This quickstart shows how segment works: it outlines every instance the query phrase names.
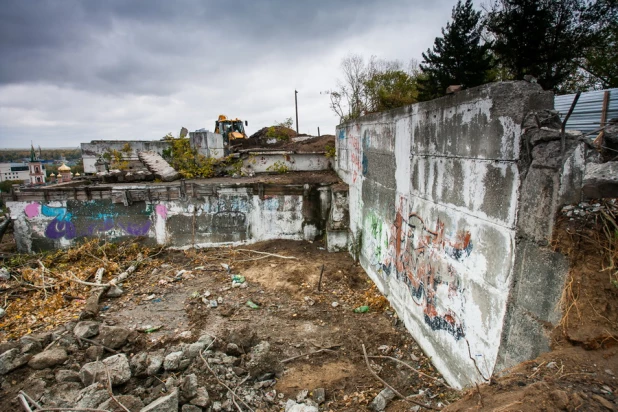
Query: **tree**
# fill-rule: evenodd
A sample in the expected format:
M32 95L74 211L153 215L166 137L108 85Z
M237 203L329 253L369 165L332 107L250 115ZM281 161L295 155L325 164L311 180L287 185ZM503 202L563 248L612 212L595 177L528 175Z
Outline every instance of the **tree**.
M599 46L607 35L604 34L615 18L616 2L611 0L496 0L486 18L486 27L494 38L493 50L502 65L508 69L514 79L523 79L525 75L533 75L544 89L564 92L577 87L590 88L596 81L588 79L588 75L607 62L606 56L616 55L615 51L610 52ZM602 63L594 58L601 55ZM582 67L588 74L579 72Z
M598 83L598 88L604 89L618 87L618 11L618 7L615 7L607 12L605 16L609 15L614 17L607 26L600 28L594 35L594 39L586 50L580 66L584 70Z
M350 55L342 60L341 67L344 75L336 90L326 91L330 96L332 109L342 122L359 117L364 114L387 110L417 102L417 83L418 71L416 62L412 61L408 69L404 69L403 63L398 60L385 60L372 56L367 63L361 55Z
M426 53L422 54L424 60L419 67L424 75L419 80L420 100L428 100L444 95L446 88L451 85L460 85L464 87L472 87L480 85L492 80L493 59L490 53L491 43L482 41L481 12L475 11L470 0L463 3L459 0L452 12L452 20L442 30L442 36L435 39L433 50L428 49Z

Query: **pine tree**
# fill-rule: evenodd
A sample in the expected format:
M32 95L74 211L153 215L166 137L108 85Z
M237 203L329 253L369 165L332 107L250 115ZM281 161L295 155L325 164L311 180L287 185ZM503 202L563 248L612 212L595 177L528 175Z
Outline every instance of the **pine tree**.
M444 95L447 87L451 85L460 85L467 88L481 85L491 80L491 70L493 66L493 61L489 51L492 44L482 41L481 12L474 11L471 0L467 0L464 4L459 0L452 12L452 22L447 23L446 28L442 28L442 36L435 39L433 50L428 49L426 53L422 54L424 60L420 67L423 74L419 79L419 100L428 100Z
M544 89L557 91L566 90L565 84L572 81L587 54L593 58L589 51L598 49L599 35L604 36L604 30L615 18L616 4L615 0L498 0L488 14L486 21L487 30L495 37L493 50L500 63L507 68L513 78L522 80L526 74L534 76Z

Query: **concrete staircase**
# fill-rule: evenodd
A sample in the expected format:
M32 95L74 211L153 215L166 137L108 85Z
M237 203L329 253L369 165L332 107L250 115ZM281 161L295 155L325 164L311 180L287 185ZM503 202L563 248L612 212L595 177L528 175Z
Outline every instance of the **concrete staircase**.
M175 180L180 178L180 174L172 167L169 164L164 158L157 153L152 151L142 151L137 154L140 160L156 178L166 182Z

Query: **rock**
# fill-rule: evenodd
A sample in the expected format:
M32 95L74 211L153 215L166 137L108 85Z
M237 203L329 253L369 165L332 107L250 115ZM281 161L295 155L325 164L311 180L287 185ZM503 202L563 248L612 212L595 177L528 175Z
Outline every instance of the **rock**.
M183 355L183 351L176 351L178 352L173 352L167 355L164 360L163 362L163 366L166 371L175 371L180 369L180 366Z
M162 353L149 353L148 358L148 366L146 370L146 376L153 376L159 372L163 364L164 358Z
M278 366L278 361L274 355L270 351L270 344L266 341L262 341L253 348L251 353L251 357L249 361L246 365L252 377L256 377L266 372L273 372Z
M232 366L232 371L238 376L244 376L247 374L247 370L243 368L235 366L233 368Z
M106 297L113 298L117 298L123 295L124 293L124 291L119 287L115 285L112 285L109 289L106 294Z
M11 349L18 348L20 347L20 346L19 342L15 341L6 341L8 342L4 342L0 343L0 355Z
M316 403L321 404L325 401L325 389L323 388L315 388L313 392L313 399Z
M0 357L0 375L4 375L21 366L27 363L30 355L22 355L17 347L9 350L4 352Z
M214 340L215 339L211 336L207 334L201 335L197 342L204 343L205 345L205 347L211 346L213 344Z
M157 399L151 403L140 410L140 412L178 412L178 392L174 390L171 394Z
M180 385L180 399L183 403L187 402L197 396L198 383L196 374L185 375Z
M296 402L300 403L304 401L307 397L309 392L307 389L304 389L299 392L296 397Z
M117 395L116 397L120 403L132 412L136 412L143 408L143 402L138 397L131 395ZM111 412L125 412L125 409L123 409L110 397L108 400L99 405L98 405L97 409L105 410Z
M446 94L453 94L461 91L462 90L462 86L460 85L449 85L446 90Z
M5 281L10 280L10 273L8 269L4 268L0 268L0 281Z
M78 396L78 402L76 407L83 408L96 408L100 404L110 398L106 389L102 385L95 383L81 390Z
M130 330L120 327L115 327L111 326L101 325L99 329L99 342L103 345L113 349L117 349L125 345L129 336Z
M44 397L48 399L53 399L54 407L66 407L75 406L82 387L82 383L72 382L64 382L52 386L45 392ZM27 393L31 394L27 389Z
M172 375L167 378L165 382L165 387L167 392L170 393L174 391L179 384L178 380L176 379L174 375Z
M153 353L141 352L136 355L132 358L130 362L131 368L133 375L141 377L150 376L154 375L158 373L162 365L163 361L163 357L161 353Z
M217 412L222 410L222 406L221 402L217 401L214 401L212 407L212 411Z
M99 329L100 323L93 321L82 321L77 324L73 330L74 335L79 338L90 338L95 336L99 334Z
M88 363L83 366L80 371L80 376L81 380L84 385L90 385L96 382L107 382L107 371L109 371L111 381L113 386L123 384L129 381L131 377L131 371L129 362L125 354L118 354L97 362L97 361Z
M183 354L184 357L189 359L193 359L199 356L200 352L205 349L207 343L198 341L194 343L189 345L188 345Z
M582 191L587 198L613 198L618 197L618 162L614 161L600 164L587 164L584 176Z
M204 387L201 387L197 389L197 394L192 400L191 398L190 404L198 406L204 408L208 406L210 402L209 395L207 391Z
M55 378L58 383L67 382L81 382L80 374L78 372L71 370L58 370L55 375Z
M202 408L200 408L200 407L188 404L182 405L181 412L202 412Z
M66 350L63 348L53 348L42 352L32 357L28 363L31 368L39 370L41 369L50 368L54 366L62 364L68 360L68 356Z
M228 343L226 348L226 352L224 352L228 355L235 356L241 356L243 352L242 351L239 347L239 346L234 343Z
M133 376L140 376L138 377L146 376L146 370L148 366L148 352L141 352L134 356L130 360L130 365Z
M389 388L385 388L379 393L369 405L369 409L376 411L383 411L391 400L394 399L395 395L393 391Z
M26 335L20 339L20 352L23 354L29 354L33 355L42 351L43 347L42 342L38 339L30 335Z
M285 405L285 412L318 412L318 408L314 406L310 406L306 405L303 403L297 403L290 399L289 399Z
M85 350L86 359L93 361L103 358L104 350L101 346L96 345L93 345L88 348Z

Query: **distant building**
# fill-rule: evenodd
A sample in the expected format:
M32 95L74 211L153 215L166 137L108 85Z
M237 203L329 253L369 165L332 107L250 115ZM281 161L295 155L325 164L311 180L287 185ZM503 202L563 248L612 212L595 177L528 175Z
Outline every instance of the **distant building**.
M41 185L45 184L46 180L46 172L43 164L41 160L37 156L33 146L31 146L31 154L29 164L29 176L30 184L35 185Z
M0 182L4 181L13 180L17 180L25 182L30 182L30 176L29 167L27 163L0 163Z
M57 182L60 183L68 182L72 180L72 175L70 167L67 166L63 163L58 169Z

